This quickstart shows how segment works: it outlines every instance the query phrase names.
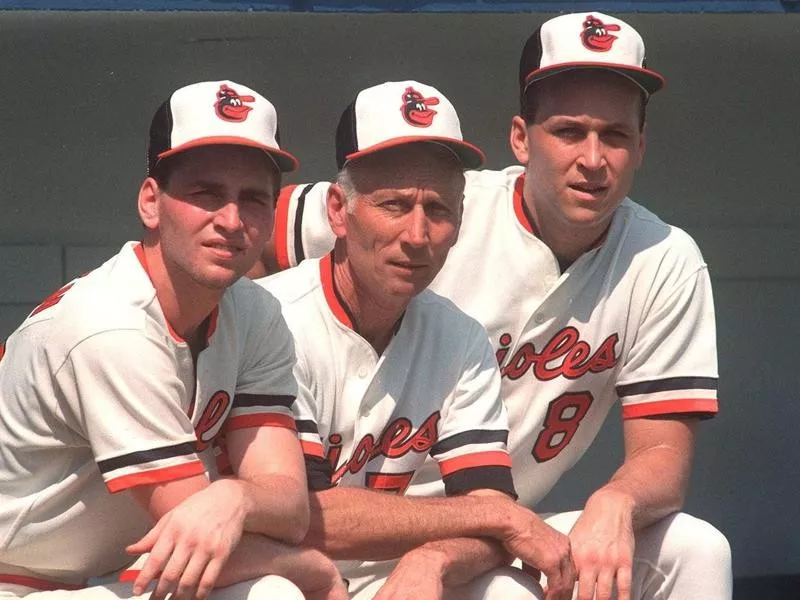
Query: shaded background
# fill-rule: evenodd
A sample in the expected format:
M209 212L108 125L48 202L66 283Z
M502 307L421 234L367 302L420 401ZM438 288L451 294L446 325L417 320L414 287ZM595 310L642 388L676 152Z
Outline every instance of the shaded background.
M457 104L466 138L485 149L491 169L514 161L507 144L508 123L515 110L517 54L534 27L554 13L489 13L488 9L516 9L524 3L476 2L477 12L374 13L324 12L353 2L304 3L316 13L240 11L279 3L193 2L138 2L143 7L187 8L200 5L217 9L205 12L0 11L0 185L0 340L43 298L68 279L96 265L140 232L133 202L144 172L147 131L152 113L174 88L199 80L230 78L260 90L278 106L283 146L300 156L302 168L287 181L297 183L334 175L333 135L338 115L358 89L386 80L411 78L434 84ZM800 469L796 447L800 422L800 353L795 345L800 335L800 185L798 176L800 15L794 2L717 2L716 6L748 5L761 12L625 12L632 2L537 2L535 7L611 9L639 29L647 43L649 66L665 75L668 85L650 103L647 156L631 196L694 236L708 261L716 299L720 366L720 415L702 426L687 510L714 523L730 538L737 577L800 573ZM541 505L542 510L577 508L612 473L622 456L618 413L612 415L593 448ZM746 596L744 583L738 582L737 598L798 598L800 587L768 592L762 587ZM637 8L695 6L687 10L708 10L709 2L646 2ZM5 2L0 8L68 6L69 2ZM433 3L393 2L394 8L424 9Z

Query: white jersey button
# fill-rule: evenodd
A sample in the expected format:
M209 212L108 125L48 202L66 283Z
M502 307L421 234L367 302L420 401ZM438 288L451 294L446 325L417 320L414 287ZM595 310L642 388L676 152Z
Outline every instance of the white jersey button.
M358 373L358 377L363 379L363 378L367 377L368 373L368 371L366 367L363 366L359 368Z
M542 324L545 320L545 316L541 313L537 313L534 318L535 322L538 324Z

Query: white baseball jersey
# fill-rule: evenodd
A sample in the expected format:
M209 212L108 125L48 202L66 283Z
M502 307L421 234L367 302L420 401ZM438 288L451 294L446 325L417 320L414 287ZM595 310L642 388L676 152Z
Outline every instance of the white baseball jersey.
M532 508L589 447L614 402L621 401L623 418L678 414L710 416L717 412L717 372L715 322L709 274L698 249L688 234L661 221L654 213L626 198L618 209L602 242L584 254L562 273L555 255L539 238L522 200L523 167L509 167L505 171L468 171L461 233L443 268L430 287L482 323L488 331L502 374L502 397L509 412L510 445L516 488L522 502ZM328 250L334 242L325 211L326 183L286 187L279 198L275 235L278 260L285 267ZM432 494L441 492L435 471L427 465L416 476L408 493Z
M322 490L337 485L356 486L403 494L429 456L431 475L449 495L477 489L495 489L514 496L507 445L508 431L507 413L500 399L500 373L484 328L445 299L427 290L412 299L396 327L392 340L381 355L353 329L352 320L335 287L331 254L319 260L309 260L294 269L257 281L280 300L286 321L294 336L297 358L298 397L294 406L298 432L305 455L310 490ZM349 579L373 576L385 563L338 561L340 572Z
M291 335L281 316L278 302L251 282L243 279L231 286L207 320L207 344L194 362L189 346L168 326L148 274L140 244L130 242L114 257L89 274L70 283L40 305L7 340L0 367L0 586L16 583L42 589L79 586L88 578L121 568L132 560L123 547L137 540L152 525L148 514L125 491L135 486L159 483L215 471L213 448L217 438L234 429L264 426L295 427L290 407L298 389L292 372L295 360Z
M391 341L381 356L355 329L333 281L333 263L330 253L319 260L311 260L294 269L257 281L280 300L286 321L294 336L297 355L296 375L299 391L295 407L298 431L307 461L310 489L321 490L337 485L358 486L404 494L413 476L429 455L435 460L447 494L457 494L480 488L496 489L514 495L507 445L507 414L499 397L501 376L484 328L447 300L427 290L412 299L397 326Z

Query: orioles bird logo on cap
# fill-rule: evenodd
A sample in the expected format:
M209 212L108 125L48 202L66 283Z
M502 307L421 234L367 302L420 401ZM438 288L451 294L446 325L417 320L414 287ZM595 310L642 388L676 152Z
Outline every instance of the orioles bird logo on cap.
M439 104L439 99L435 97L426 98L419 92L409 86L405 90L402 95L402 99L403 103L400 109L404 119L408 123L417 127L427 127L431 125L433 118L438 112L429 108L429 106Z
M609 50L617 36L611 35L608 31L620 31L620 26L615 24L605 25L603 22L592 15L588 15L583 24L583 30L581 36L582 42L585 47L593 51L604 52Z
M215 104L215 109L218 116L226 121L241 122L245 120L252 107L244 105L245 102L255 102L255 97L249 95L241 96L234 90L223 83L217 93L217 101Z

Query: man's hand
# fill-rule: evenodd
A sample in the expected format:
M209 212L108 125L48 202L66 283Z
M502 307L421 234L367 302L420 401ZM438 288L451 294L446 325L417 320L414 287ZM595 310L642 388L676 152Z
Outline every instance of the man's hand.
M590 499L569 534L574 562L579 574L579 587L578 600L607 600L611 598L613 585L616 580L618 600L630 600L633 556L635 544L632 520L632 502L626 495L607 488L595 493Z
M346 584L334 563L326 556L317 550L302 548L292 550L302 556L301 567L290 570L284 575L295 583L301 590L306 600L348 600L350 596Z
M133 595L143 594L149 584L157 579L157 584L150 600L162 600L170 591L176 600L182 600L196 597L200 600L206 598L214 586L226 561L241 539L246 511L243 495L235 481L221 480L194 494L165 514L143 538L125 549L132 554L150 553L133 585Z
M508 552L519 558L526 564L534 567L542 572L547 578L547 586L544 597L548 600L571 600L576 579L576 573L570 551L570 539L548 525L534 513L516 504L510 504L512 511L512 534L502 541Z
M441 600L444 592L443 581L444 566L441 562L441 553L428 551L423 546L406 553L400 560L374 598L374 600Z

